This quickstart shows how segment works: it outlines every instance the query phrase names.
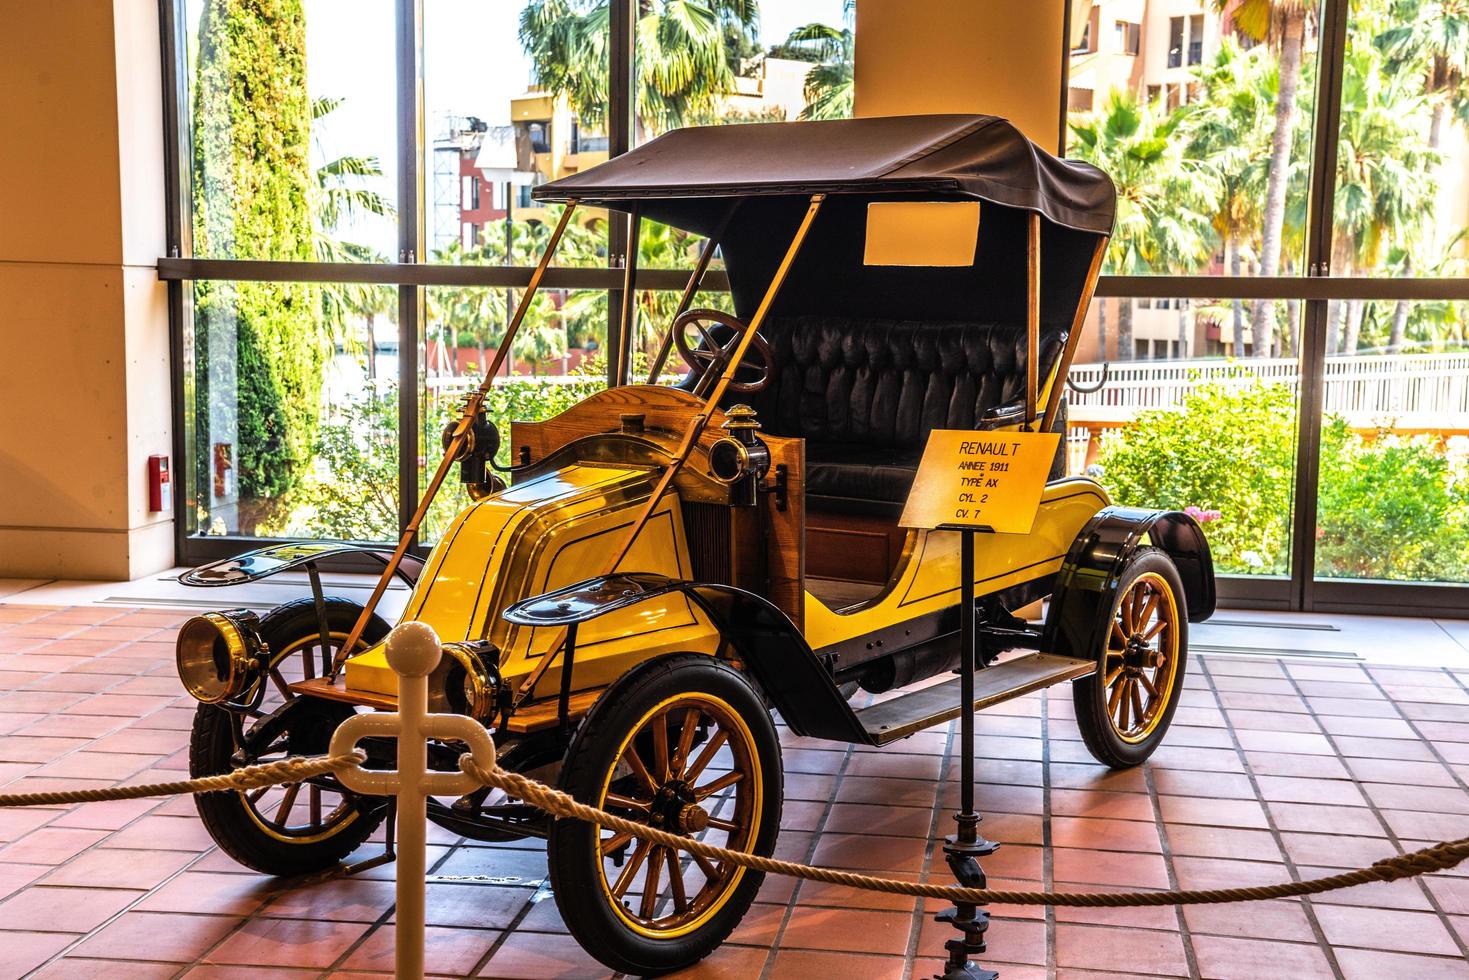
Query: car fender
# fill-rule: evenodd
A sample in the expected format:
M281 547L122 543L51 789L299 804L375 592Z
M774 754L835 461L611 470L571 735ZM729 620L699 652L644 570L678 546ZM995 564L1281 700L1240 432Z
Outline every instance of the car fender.
M1133 554L1146 542L1168 554L1178 570L1184 589L1184 597L1189 622L1203 621L1214 613L1216 602L1215 578L1209 545L1198 522L1184 512L1109 506L1099 511L1078 533L1058 573L1045 628L1044 649L1062 656L1093 658L1104 644L1121 575Z
M835 685L830 672L786 614L763 597L729 585L676 580L656 573L618 573L588 580L513 604L501 614L509 622L524 626L569 627L671 592L682 592L716 624L727 647L756 680L761 690L796 734L858 743L868 740L859 721Z
M178 576L178 582L191 587L224 587L258 580L302 566L308 566L325 559L346 555L365 555L387 567L394 549L382 546L360 545L337 542L290 542L270 546L196 567ZM425 564L420 558L405 555L394 573L410 587L414 585Z

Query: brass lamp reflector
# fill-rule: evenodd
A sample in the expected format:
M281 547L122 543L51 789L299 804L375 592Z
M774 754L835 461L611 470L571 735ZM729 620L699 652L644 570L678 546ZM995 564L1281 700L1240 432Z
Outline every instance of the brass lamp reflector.
M488 720L494 711L496 695L499 688L499 651L492 642L481 641L456 641L443 644L443 657L435 671L429 677L429 711L436 713L447 713L467 715L482 722Z
M231 610L226 612L211 612L189 619L179 631L176 646L176 662L179 676L188 693L202 703L217 704L236 699L258 680L263 666L265 646L258 633L259 618L247 610Z

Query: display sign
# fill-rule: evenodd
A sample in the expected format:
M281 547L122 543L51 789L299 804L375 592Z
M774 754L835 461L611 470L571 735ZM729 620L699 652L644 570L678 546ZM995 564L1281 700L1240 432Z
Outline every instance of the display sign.
M933 430L930 436L899 524L903 526L930 529L955 525L1010 534L1030 532L1060 437L1059 433L989 432L966 430Z

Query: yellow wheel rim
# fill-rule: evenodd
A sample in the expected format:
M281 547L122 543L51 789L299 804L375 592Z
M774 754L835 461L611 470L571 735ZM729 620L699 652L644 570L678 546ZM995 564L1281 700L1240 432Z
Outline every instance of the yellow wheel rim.
M1143 742L1156 731L1167 712L1176 688L1179 645L1178 602L1167 579L1155 572L1146 572L1133 581L1116 605L1103 659L1103 685L1109 722L1117 736L1131 745Z
M238 792L244 811L261 832L272 839L291 844L310 844L333 837L355 822L361 814L347 795L332 788L315 783L293 783ZM319 657L320 638L315 634L301 639L273 655L266 683L283 698L291 697L287 685L296 678L288 675L286 665L292 656ZM347 633L333 632L329 636L338 645L345 641ZM335 795L340 798L335 804L327 805L326 795ZM272 761L274 757L267 752L261 761Z
M623 739L596 801L602 808L725 847L753 851L764 808L763 781L756 742L747 724L727 702L710 694L690 693L667 698L646 712ZM630 929L652 939L673 939L696 931L728 903L746 869L679 852L630 834L615 833L598 825L594 828L600 882L609 905Z

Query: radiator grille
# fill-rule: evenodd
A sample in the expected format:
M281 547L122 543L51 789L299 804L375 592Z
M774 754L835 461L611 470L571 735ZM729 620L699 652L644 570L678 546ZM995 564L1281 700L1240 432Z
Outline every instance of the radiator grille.
M729 584L730 579L731 552L730 547L730 516L728 507L716 504L685 502L681 505L694 579L698 581Z

